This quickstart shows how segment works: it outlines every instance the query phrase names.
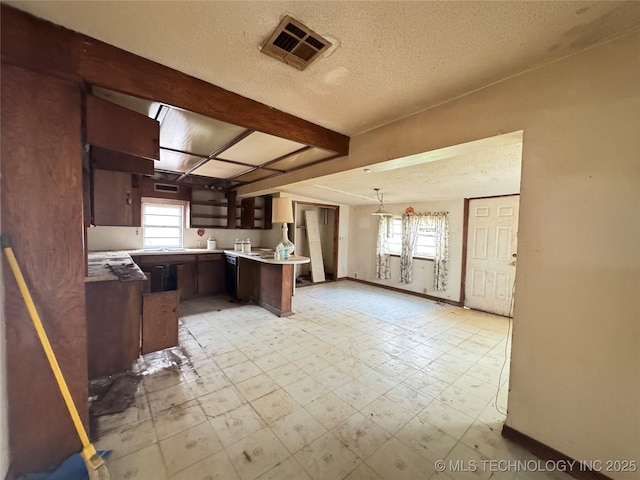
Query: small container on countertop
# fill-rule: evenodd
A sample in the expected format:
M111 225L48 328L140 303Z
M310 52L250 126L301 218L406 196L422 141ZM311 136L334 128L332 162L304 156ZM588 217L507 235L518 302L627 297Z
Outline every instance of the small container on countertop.
M247 240L242 242L242 252L245 253L251 253L251 242L249 238L247 238Z

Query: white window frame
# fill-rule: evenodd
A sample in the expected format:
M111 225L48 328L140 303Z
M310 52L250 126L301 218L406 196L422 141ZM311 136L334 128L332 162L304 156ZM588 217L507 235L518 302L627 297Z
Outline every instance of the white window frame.
M175 249L180 249L184 248L184 235L187 224L186 219L188 216L188 202L181 200L166 199L151 197L143 197L141 200L142 205L141 212L141 220L143 243L143 248L148 249L160 249L164 248ZM144 220L145 205L156 205L161 206L165 205L180 206L182 212L180 226L180 246L151 246L147 247L145 244L146 232L146 226Z
M424 222L426 224L420 226L418 233L418 237L414 251L414 258L433 260L435 256L435 229L430 227ZM390 254L399 256L401 255L402 241L402 217L393 217L392 222L393 236L389 240L389 246ZM421 245L421 243L428 243L433 244L428 246Z

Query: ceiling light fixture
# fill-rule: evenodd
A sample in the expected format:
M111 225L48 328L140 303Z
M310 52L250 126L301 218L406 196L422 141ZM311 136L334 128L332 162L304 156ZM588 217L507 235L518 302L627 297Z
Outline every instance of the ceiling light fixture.
M373 215L383 217L392 216L392 214L385 211L384 208L383 199L383 195L380 190L382 189L378 188L374 188L378 200L380 204L378 210L377 210L371 214Z

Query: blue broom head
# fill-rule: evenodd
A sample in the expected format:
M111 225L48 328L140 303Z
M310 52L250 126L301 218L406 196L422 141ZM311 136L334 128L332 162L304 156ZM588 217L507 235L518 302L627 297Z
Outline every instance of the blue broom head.
M89 478L86 464L80 453L77 453L68 458L60 465L56 468L47 472L35 473L23 475L19 480L88 480ZM111 449L104 451L98 451L98 453L103 459L107 459L111 453Z

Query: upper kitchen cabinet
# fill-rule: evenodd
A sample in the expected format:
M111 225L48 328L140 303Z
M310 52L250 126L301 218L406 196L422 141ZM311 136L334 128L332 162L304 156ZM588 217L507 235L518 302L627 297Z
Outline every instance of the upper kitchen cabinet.
M86 140L90 145L130 155L156 160L160 159L160 123L154 119L142 114L92 95L87 95L85 111L86 131Z
M92 224L99 226L141 226L141 204L137 186L133 184L138 180L131 173L93 168L92 173Z
M122 153L104 148L93 146L90 153L91 165L95 169L110 170L150 176L154 174L154 161L136 156Z

